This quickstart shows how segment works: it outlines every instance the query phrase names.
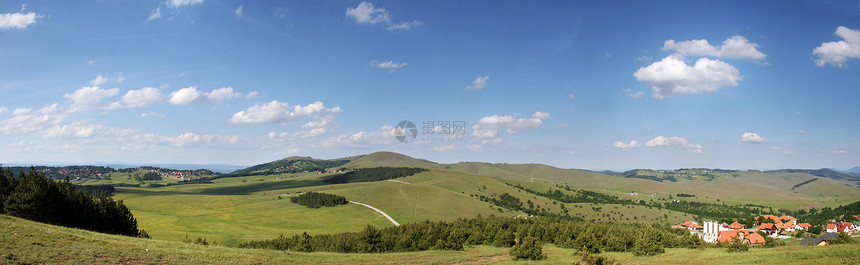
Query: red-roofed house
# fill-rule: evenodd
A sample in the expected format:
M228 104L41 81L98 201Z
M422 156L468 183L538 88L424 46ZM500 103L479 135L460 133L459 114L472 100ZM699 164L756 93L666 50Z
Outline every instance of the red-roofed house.
M720 242L729 242L733 240L738 237L742 239L744 243L754 245L764 243L765 239L760 235L756 233L752 233L747 230L726 230L718 232L720 233L718 240Z
M755 245L762 244L766 242L764 238L760 235L756 233L750 233L750 234L744 237L744 242L751 245Z
M687 229L693 231L695 231L696 229L700 229L704 228L696 223L697 222L692 221L688 221L671 227L681 229Z
M837 231L840 232L851 233L855 230L856 226L853 223L849 222L844 222L840 224L839 223Z
M742 229L746 226L737 222L734 222L728 226L728 228L736 230Z
M826 226L826 232L829 233L833 233L837 232L838 227L836 223L831 223Z
M769 223L763 223L759 226L759 230L764 232L768 234L773 234L778 232L779 231L779 227L778 229L777 224Z
M741 230L726 230L724 231L719 231L719 235L718 242L728 242L732 241L735 237L738 237L739 232L743 231Z
M803 230L807 230L811 225L808 223L801 223L797 225L798 228L797 229Z

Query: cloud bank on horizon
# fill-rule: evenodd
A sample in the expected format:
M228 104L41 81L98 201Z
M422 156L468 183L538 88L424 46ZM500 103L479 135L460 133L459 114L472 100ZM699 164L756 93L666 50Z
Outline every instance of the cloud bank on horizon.
M0 86L0 144L0 161L191 163L255 164L294 154L330 158L387 150L438 161L535 162L570 168L615 169L701 167L742 168L828 167L847 168L860 165L860 114L853 106L860 93L860 25L843 21L859 21L860 8L843 3L814 3L828 8L853 8L859 12L815 14L799 3L776 3L808 15L790 17L769 8L767 3L751 3L750 14L726 22L720 14L735 12L727 7L703 10L690 2L665 10L639 2L623 7L594 3L511 3L483 10L478 3L447 2L409 3L363 1L357 4L212 2L203 0L169 0L155 3L95 3L63 8L37 3L0 3L0 61L9 62ZM395 126L402 120L413 121L420 135L412 143L401 143ZM100 16L115 11L120 18ZM632 16L624 9L644 11ZM81 31L67 30L71 24Z

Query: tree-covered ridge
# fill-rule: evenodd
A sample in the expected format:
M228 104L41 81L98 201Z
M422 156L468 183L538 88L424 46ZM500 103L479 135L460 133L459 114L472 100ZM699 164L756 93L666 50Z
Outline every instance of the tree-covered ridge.
M427 170L422 168L398 167L376 167L374 168L362 168L351 171L345 173L332 176L324 180L324 182L332 184L359 182L369 182L400 178L410 176Z
M347 204L348 202L345 197L337 195L323 193L311 192L307 192L299 195L295 197L291 197L290 200L292 203L296 203L310 208L331 207L339 205Z
M860 200L847 205L844 205L833 208L827 207L819 209L815 208L808 210L800 210L791 213L804 223L810 223L813 227L822 228L832 220L853 222L858 220L853 216L860 215Z
M648 179L656 181L665 181L676 182L679 180L694 180L699 179L709 181L720 178L739 177L738 171L734 170L712 169L703 169L697 168L695 169L656 170L646 169L637 169L624 172L619 174L620 176L628 178L637 178Z
M307 157L291 157L289 158L270 162L253 166L233 172L227 175L239 176L258 175L266 175L286 173L296 173L308 171L325 171L325 170L339 167L351 161L347 159L325 160Z
M597 192L580 189L574 189L567 186L557 185L558 189L542 192L530 189L518 184L514 185L508 184L511 186L524 191L528 193L547 198L564 203L584 203L607 204L634 205L638 205L660 209L664 209L687 213L701 218L716 219L731 218L735 219L744 218L748 218L765 214L777 214L777 211L769 207L751 204L743 205L732 205L698 202L680 200L666 201L668 202L637 200L625 199Z
M59 182L47 178L37 170L32 170L25 174L21 172L17 178L10 171L0 168L0 213L14 216L34 221L69 227L78 228L99 232L132 236L137 236L142 233L138 231L136 219L121 201L116 201L109 197L103 196L96 197L88 194L66 180Z
M791 190L793 190L797 188L810 183L814 181L818 180L818 178L812 178L812 179L799 183L793 186L792 186Z
M643 224L630 224L620 225L612 223L574 221L540 217L527 218L479 217L469 219L458 219L454 221L431 221L403 224L397 227L377 228L368 225L363 231L357 232L310 236L305 234L288 237L282 236L275 239L242 243L239 247L300 251L306 252L317 251L351 253L365 253L398 252L432 250L460 250L469 245L488 245L502 247L512 247L518 239L521 243L526 238L530 237L543 243L551 243L564 248L584 249L595 254L603 251L636 252L641 248L648 247L643 252L651 255L661 252L664 247L695 247L702 244L702 240L684 230L671 229L667 226L662 226Z
M764 171L766 173L804 173L815 176L826 178L846 180L860 180L860 177L849 174L834 171L834 170L824 168L820 169L782 169L778 170Z
M210 170L206 169L187 170L183 170L164 168L149 166L140 166L142 167L130 168L126 168L117 170L117 172L127 173L131 173L137 171L147 171L156 173L160 175L172 175L193 176L197 176L216 175L216 173Z
M56 166L39 166L23 167L17 166L19 167L8 167L5 169L17 177L22 172L26 174L33 170L41 173L48 178L53 179L63 179L67 177L74 179L75 178L99 178L111 172L116 172L116 170L110 167L96 166L64 166L60 167Z
M534 216L538 216L568 220L582 220L581 218L568 215L566 210L564 210L563 214L554 213L547 211L547 209L535 204L529 199L525 205L520 201L520 199L507 193L503 193L497 196L471 195L478 198L479 200L490 203L503 209L522 212ZM502 213L501 209L498 210Z

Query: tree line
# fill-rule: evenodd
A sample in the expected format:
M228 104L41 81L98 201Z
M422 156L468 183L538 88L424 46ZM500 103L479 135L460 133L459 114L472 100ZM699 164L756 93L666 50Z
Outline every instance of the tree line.
M711 203L686 201L670 202L650 202L642 200L635 201L630 199L625 199L597 192L580 189L574 189L567 186L556 185L561 189L575 193L571 194L565 193L558 189L542 192L530 189L518 184L515 185L509 184L508 185L531 194L547 198L564 203L584 203L607 204L634 205L664 209L687 213L698 216L702 218L716 219L725 218L747 218L764 214L772 214L777 212L772 209L764 206L750 204L742 205L731 205Z
M16 177L11 171L0 169L0 213L39 222L106 233L130 236L142 236L147 234L143 231L137 229L137 221L122 201L116 201L102 193L94 196L69 182L68 177L63 181L55 181L45 177L42 173L31 169L27 174L22 171Z
M513 247L517 241L534 245L533 240L543 243L551 243L564 248L581 249L590 253L599 253L604 251L631 252L637 255L653 255L664 252L664 248L685 247L700 247L703 243L700 238L685 231L657 225L635 223L620 225L614 223L574 221L555 218L535 217L528 218L484 217L479 216L467 219L463 218L452 221L426 221L418 223L410 223L395 227L378 228L367 225L363 231L310 236L305 233L289 237L283 235L274 239L241 243L238 247L257 248L310 252L314 251L354 253L402 252L432 250L463 250L466 245L485 245L501 247ZM528 253L533 251L523 250Z
M296 203L305 206L309 208L332 207L339 205L347 204L348 202L345 197L337 195L322 193L312 192L308 192L299 195L295 197L291 197L290 200L292 203Z
M335 184L357 182L366 182L379 181L404 177L410 176L427 170L422 168L408 167L376 167L374 168L362 168L333 176L324 180L324 182L331 184Z

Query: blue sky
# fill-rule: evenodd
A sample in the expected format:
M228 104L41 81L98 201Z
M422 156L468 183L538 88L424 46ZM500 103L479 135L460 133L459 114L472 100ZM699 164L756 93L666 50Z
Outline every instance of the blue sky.
M738 1L734 2L656 1L225 1L207 0L111 1L5 1L0 4L0 121L0 162L257 164L293 155L334 158L388 150L441 162L476 161L515 163L542 163L567 168L608 169L701 167L744 169L860 167L860 108L860 1ZM395 125L402 120L414 121L420 133L412 143L397 142ZM443 133L444 125L465 122L465 133Z

